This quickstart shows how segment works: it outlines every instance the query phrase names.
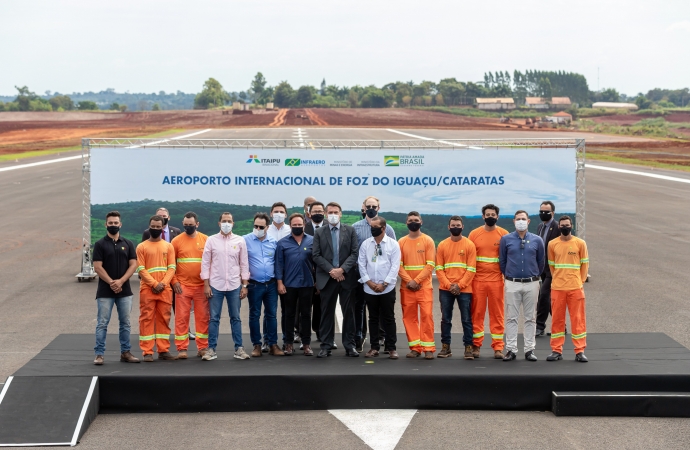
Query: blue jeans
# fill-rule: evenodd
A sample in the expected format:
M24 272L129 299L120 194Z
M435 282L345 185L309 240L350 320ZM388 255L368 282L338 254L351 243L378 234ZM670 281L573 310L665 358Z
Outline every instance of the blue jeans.
M443 290L439 290L439 297L441 305L442 318L441 321L441 340L443 344L451 344L451 334L453 310L456 300L458 304L460 312L463 331L463 346L473 345L473 328L471 316L471 309L472 293L462 293L458 296L453 295L450 291Z
M261 345L261 340L262 336L260 327L261 309L263 303L264 310L263 331L264 331L265 341L269 346L277 344L277 323L276 316L278 295L276 281L269 284L264 283L260 284L249 283L248 288L249 324L251 340L253 345Z
M130 340L130 315L132 307L132 296L117 298L96 298L98 310L96 332L96 345L94 349L96 355L104 355L108 325L110 321L113 305L116 305L118 312L120 349L122 353L130 351L131 347Z
M242 346L242 334L240 314L240 287L234 290L228 291L219 291L212 287L212 296L209 301L210 311L209 334L208 347L215 350L218 341L220 320L221 313L224 300L227 298L228 310L235 350Z

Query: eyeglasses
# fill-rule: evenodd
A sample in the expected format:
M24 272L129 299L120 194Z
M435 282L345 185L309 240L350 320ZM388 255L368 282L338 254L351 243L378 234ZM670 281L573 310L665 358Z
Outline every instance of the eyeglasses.
M376 209L377 207L378 206L368 205L370 206L366 206L367 211L369 209Z
M551 214L551 211L541 211L540 209L539 213L542 214Z
M254 229L264 230L266 227L267 226L255 225L254 224Z
M525 247L525 241L523 238L521 241L520 249L524 249Z
M381 256L382 256L382 251L380 243L379 245L378 243L375 247L375 252L378 252L378 255Z

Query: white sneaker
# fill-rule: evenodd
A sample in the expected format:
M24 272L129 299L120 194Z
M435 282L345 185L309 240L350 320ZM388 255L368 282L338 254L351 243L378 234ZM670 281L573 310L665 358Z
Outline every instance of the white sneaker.
M244 351L243 347L239 347L235 352L234 354L234 358L239 359L245 360L246 359L250 359L250 356Z
M204 353L202 357L202 360L204 360L208 361L217 359L217 355L214 349L208 348Z

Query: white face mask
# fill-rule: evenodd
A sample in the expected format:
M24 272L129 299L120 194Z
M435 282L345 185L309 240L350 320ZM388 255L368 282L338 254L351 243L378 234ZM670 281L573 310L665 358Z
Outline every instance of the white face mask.
M221 223L220 227L222 232L225 234L229 234L232 231L233 225L232 223Z
M340 220L340 216L337 214L329 214L328 217L328 222L332 225L334 226L338 224Z
M253 230L253 234L257 237L260 238L264 237L265 233L266 233L265 229L258 229L254 228Z
M274 213L272 217L274 223L281 224L283 223L286 217L286 215L282 213Z
M515 221L515 227L517 231L524 231L528 229L528 224L527 220L523 219L519 219Z

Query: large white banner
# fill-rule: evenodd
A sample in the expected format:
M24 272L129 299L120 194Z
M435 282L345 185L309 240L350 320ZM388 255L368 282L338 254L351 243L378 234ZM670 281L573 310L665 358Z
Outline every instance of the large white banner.
M416 210L423 214L445 216L456 214L468 217L480 216L482 205L490 203L500 206L502 217L510 217L519 208L535 215L542 200L552 200L557 206L557 211L571 214L576 212L576 157L574 148L488 149L417 149L413 150L367 149L300 150L286 149L121 148L93 148L91 152L91 204L114 207L131 202L149 201L160 205L181 202L188 208L191 201L229 205L256 205L264 210L278 200L292 207L302 207L304 198L310 195L323 202L338 201L346 211L359 211L364 198L372 194L381 200L382 215Z
M381 199L387 210L401 212L415 209L422 213L474 215L486 203L500 204L507 211L525 208L543 200L552 200L563 211L575 212L575 150L571 148L505 149L344 150L290 150L208 149L96 148L91 151L92 184L91 197L93 204L119 203L147 198L162 201L176 201L198 199L211 202L268 205L279 200L291 206L301 206L306 195L313 195L325 201L339 201L344 209L357 210L365 196L374 195Z

